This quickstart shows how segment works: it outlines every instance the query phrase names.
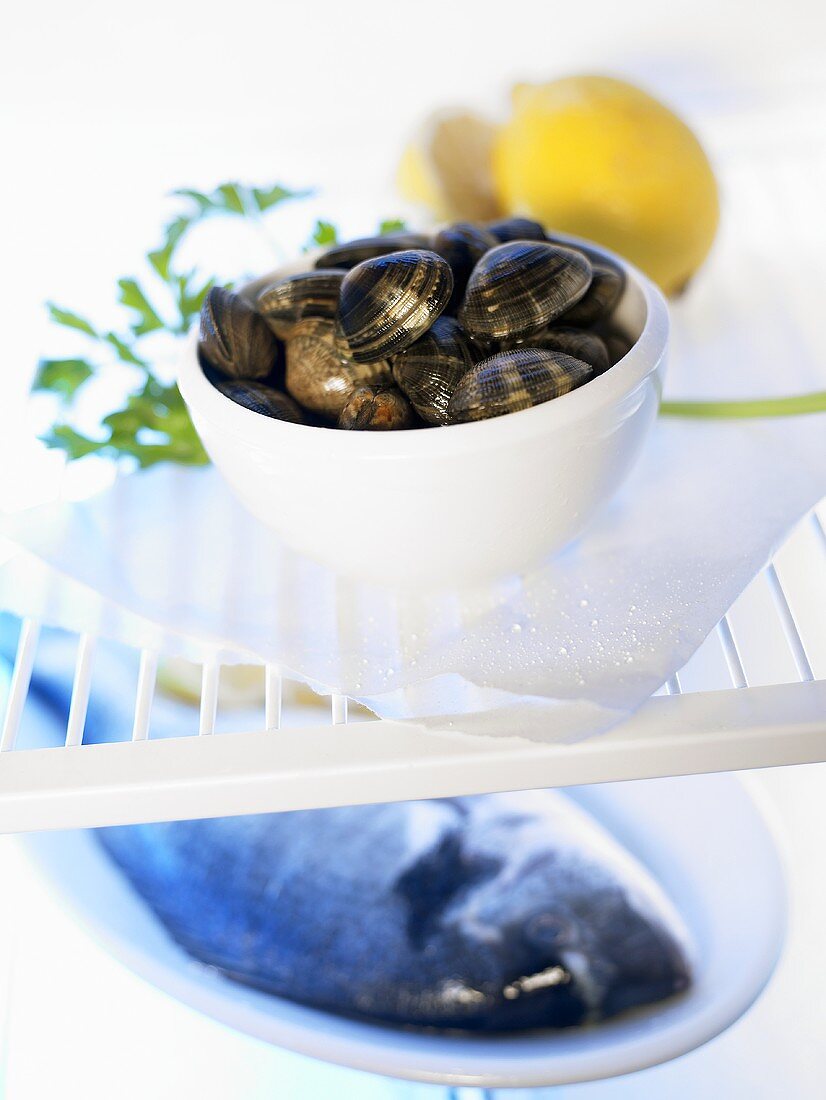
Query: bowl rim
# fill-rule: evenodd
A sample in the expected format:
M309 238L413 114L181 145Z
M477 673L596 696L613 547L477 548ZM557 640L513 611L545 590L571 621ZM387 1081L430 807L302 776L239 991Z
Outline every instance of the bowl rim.
M461 452L512 442L515 433L520 437L542 435L572 426L605 407L617 406L657 369L667 348L670 327L667 303L659 289L631 263L607 249L581 238L555 233L555 239L578 246L619 266L642 295L647 315L639 337L622 359L585 385L551 401L499 417L437 428L382 432L341 431L333 427L297 424L262 416L236 403L218 391L204 375L197 353L199 334L197 324L190 332L179 360L177 379L184 401L197 418L201 417L220 424L223 433L241 437L247 446L266 451L283 446L329 450L370 458L392 458ZM286 275L297 269L297 261L281 265L273 273L274 280L281 271ZM312 265L312 254L306 255L307 264Z

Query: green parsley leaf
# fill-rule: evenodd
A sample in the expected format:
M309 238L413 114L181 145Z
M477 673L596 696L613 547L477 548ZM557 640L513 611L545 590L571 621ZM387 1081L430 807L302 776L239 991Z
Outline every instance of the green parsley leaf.
M336 227L332 224L323 220L318 220L311 235L311 244L307 247L318 246L331 246L338 243L338 233Z
M251 193L254 201L259 211L263 212L288 199L307 197L312 193L308 190L291 190L277 184L268 188L252 188Z
M113 347L120 361L144 368L148 368L148 362L137 354L135 350L131 347L120 337L115 333L110 331L104 335L103 339Z
M181 320L179 331L184 334L189 328L193 320L199 316L204 301L209 291L216 282L212 277L196 291L190 286L196 272L191 272L185 275L176 276L175 281L176 303Z
M245 215L247 211L246 199L247 195L247 189L237 182L230 181L219 185L213 192L207 193L192 189L178 189L173 194L191 199L196 205L201 216L217 212Z
M99 453L106 444L90 439L66 424L58 424L42 437L42 441L51 447L63 450L70 459L79 459L93 453Z
M68 359L52 360L44 359L39 362L32 387L36 391L54 393L60 397L64 403L68 403L85 381L93 375L95 369L84 359Z
M394 219L386 219L380 222L378 231L380 235L389 235L407 230L407 222L402 219L396 218Z
M120 291L119 301L124 305L133 310L139 315L139 320L131 325L134 335L139 336L163 328L164 324L162 320L148 300L135 278L123 278L118 280Z
M226 183L219 186L215 191L213 201L222 205L226 211L242 215L246 214L245 193L246 189L237 183ZM220 201L216 198L220 195Z
M98 338L98 333L89 321L77 314L71 311L63 309L51 302L46 303L51 320L58 324L75 329L95 338Z
M194 221L192 217L182 215L177 217L167 225L164 231L164 242L161 248L149 252L147 258L158 274L163 280L168 281L170 277L170 266L176 248L179 242Z
M182 188L172 192L173 195L190 199L195 203L202 213L213 209L215 205L212 198L205 193L194 189Z

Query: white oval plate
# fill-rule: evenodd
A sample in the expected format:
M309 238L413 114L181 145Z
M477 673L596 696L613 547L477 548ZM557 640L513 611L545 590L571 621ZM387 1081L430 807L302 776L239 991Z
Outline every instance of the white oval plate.
M191 1006L242 1032L315 1058L374 1073L436 1083L498 1087L527 1087L584 1082L635 1071L680 1056L718 1035L748 1009L770 979L785 932L786 892L779 854L765 820L741 782L727 774L620 783L576 789L569 793L608 827L653 871L683 914L696 944L696 979L689 992L660 1007L637 1011L609 1023L586 1028L498 1037L474 1037L415 1032L345 1019L250 990L193 961L169 939L163 928L87 831L33 834L24 841L40 869L106 948L136 973Z

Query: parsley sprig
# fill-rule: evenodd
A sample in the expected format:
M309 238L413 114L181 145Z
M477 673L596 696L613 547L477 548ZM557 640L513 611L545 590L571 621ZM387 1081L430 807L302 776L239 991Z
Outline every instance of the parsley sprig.
M63 450L71 460L95 454L116 458L129 457L143 468L164 461L195 466L208 461L176 385L161 377L153 364L151 338L163 333L177 338L186 333L198 317L204 299L216 280L192 270L181 269L177 261L178 248L190 230L209 217L224 216L258 219L272 207L307 194L276 185L260 188L229 181L208 192L187 189L175 192L180 208L164 229L161 244L148 253L148 277L126 276L117 280L117 300L124 314L123 324L115 329L101 328L82 314L50 302L46 305L52 322L81 334L89 343L88 355L62 359L44 359L39 363L32 389L57 396L63 417L42 437L48 445ZM125 396L123 405L102 417L98 430L88 434L69 420L81 392L93 381L124 364L138 374L137 386Z
M180 268L178 248L193 227L212 217L242 218L263 228L263 215L279 205L309 195L278 184L258 188L231 181L206 192L186 188L173 193L180 207L164 228L160 245L148 252L146 275L118 278L116 295L124 321L114 329L99 326L84 315L49 301L46 306L52 323L81 335L89 345L88 355L44 359L39 362L32 389L56 398L61 416L43 438L49 446L62 449L71 461L90 455L130 459L141 468L167 461L185 465L201 465L208 461L176 384L165 380L157 368L158 336L180 338L196 323L203 301L216 280L193 269ZM101 418L96 430L81 429L76 413L81 396L91 384L114 371L123 379L137 378L119 406ZM306 247L330 246L338 241L337 229L330 221L318 220ZM403 221L391 220L381 223L379 233L396 232L405 227Z

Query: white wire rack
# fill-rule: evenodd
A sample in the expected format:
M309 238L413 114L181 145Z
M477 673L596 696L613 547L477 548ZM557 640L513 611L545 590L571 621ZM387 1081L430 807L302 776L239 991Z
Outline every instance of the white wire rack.
M378 720L348 721L348 699L332 695L328 719L312 725L290 725L288 708L282 708L282 680L277 667L264 667L264 700L259 731L215 736L221 667L214 661L202 665L198 735L153 740L151 718L160 654L135 651L136 693L132 724L114 744L83 744L84 727L95 674L95 635L83 634L78 637L74 681L64 746L55 748L14 747L37 658L40 624L32 618L22 622L0 739L0 832L96 826L521 789L812 762L826 759L826 527L816 511L811 513L686 665L630 719L604 735L574 744L540 744L513 737L492 738L433 733L415 724Z

